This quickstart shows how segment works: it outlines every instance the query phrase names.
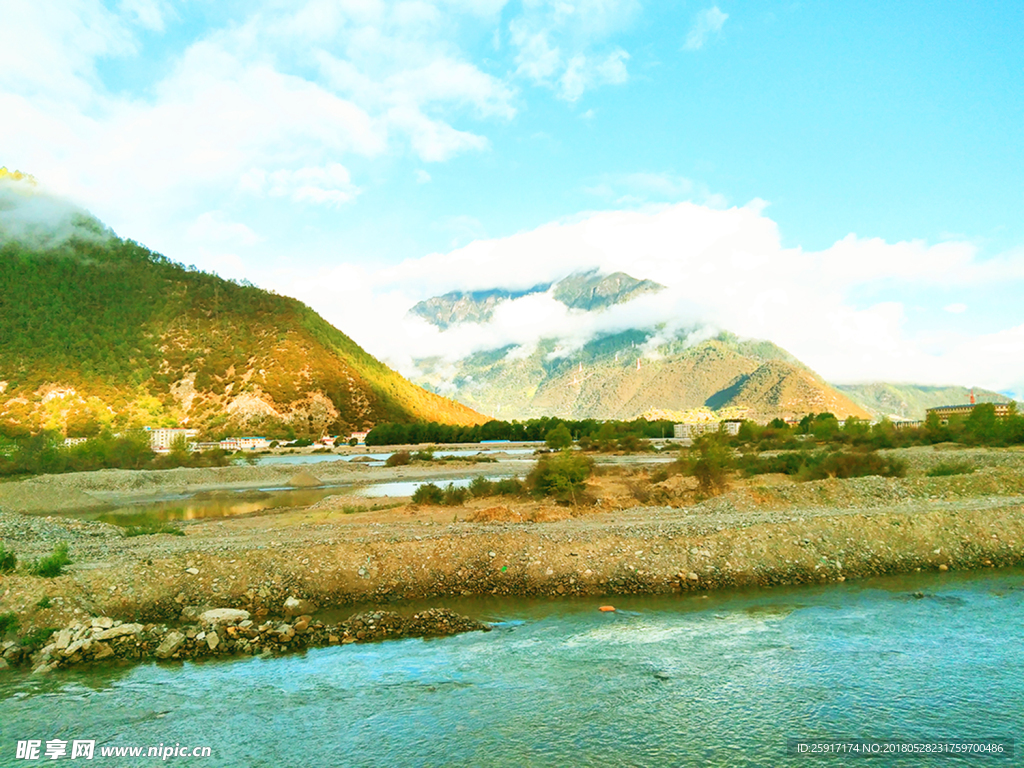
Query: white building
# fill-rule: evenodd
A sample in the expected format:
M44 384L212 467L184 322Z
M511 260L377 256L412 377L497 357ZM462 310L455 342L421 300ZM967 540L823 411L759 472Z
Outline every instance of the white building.
M695 422L674 424L673 430L675 439L693 439L705 434L723 432L733 436L738 434L742 421L736 420L719 421L715 420L704 420Z
M243 451L250 450L248 451L264 450L269 448L270 442L266 437L232 437L221 441L219 445L222 450L230 452Z
M168 452L174 441L180 437L184 437L186 441L190 441L198 435L199 429L167 428L151 428L147 427L146 430L149 434L151 449L157 452Z

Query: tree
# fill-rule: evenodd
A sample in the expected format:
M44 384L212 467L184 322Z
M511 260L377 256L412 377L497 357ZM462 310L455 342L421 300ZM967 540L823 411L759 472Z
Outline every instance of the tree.
M695 446L699 453L699 458L690 462L687 468L688 473L697 478L699 492L709 496L719 494L728 489L728 471L732 464L732 455L730 450L722 441L718 435L705 435L699 438Z
M572 445L573 441L572 436L565 424L559 424L548 432L545 438L545 442L548 447L555 450L560 450L568 448Z

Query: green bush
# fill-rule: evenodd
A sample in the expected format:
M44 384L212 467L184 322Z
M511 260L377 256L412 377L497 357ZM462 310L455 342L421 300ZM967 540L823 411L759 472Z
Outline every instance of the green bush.
M973 473L976 468L970 461L961 461L941 462L925 473L929 477L938 477L949 476Z
M816 457L816 461L806 464L797 477L802 480L815 480L829 478L843 479L875 475L886 477L903 477L906 473L906 462L893 458L883 458L873 451L868 453L849 453L837 452Z
M411 460L411 454L407 451L400 451L393 454L385 461L385 465L389 467L400 466L404 466L409 464Z
M685 470L697 479L699 492L706 495L716 495L725 491L728 487L728 472L732 465L732 452L718 437L704 436L699 439L697 443L698 457L689 459L686 463Z
M440 487L433 483L426 483L417 487L412 497L412 503L417 504L440 505L444 502L444 492Z
M567 450L556 454L542 456L535 467L527 477L526 484L536 496L551 496L561 501L570 501L576 503L580 494L585 490L587 480L593 472L593 459L582 454Z
M434 461L434 454L435 448L431 446L420 450L411 456L411 459L419 461L430 462Z
M482 476L476 476L471 482L468 489L471 495L478 498L495 495L495 487L495 483Z
M571 446L573 442L572 436L569 430L565 425L560 423L546 434L545 439L545 444L552 449L559 450L567 448Z
M19 624L19 620L17 616L14 612L9 612L5 613L0 613L0 639L9 632L13 632L17 630Z
M494 488L495 495L522 495L526 489L523 481L517 478L505 478L496 482Z
M17 558L14 552L8 550L0 543L0 573L9 573L14 571L17 565Z
M469 489L455 486L453 483L449 483L444 490L443 499L444 506L460 506L465 502L469 495Z
M38 576L46 578L53 578L63 574L64 567L68 565L72 562L68 554L68 545L65 541L56 545L52 554L36 561L30 569L32 574Z
M59 630L55 628L42 628L30 632L19 640L19 645L31 653L45 645L53 633Z
M45 609L49 608L52 604L52 600L49 596L45 596L36 602L36 607L41 609Z

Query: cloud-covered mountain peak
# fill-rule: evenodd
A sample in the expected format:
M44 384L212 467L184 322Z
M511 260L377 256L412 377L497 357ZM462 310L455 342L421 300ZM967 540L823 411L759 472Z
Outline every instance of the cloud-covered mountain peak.
M643 294L663 290L664 286L651 280L637 279L623 272L603 274L597 268L575 272L555 283L538 284L528 289L515 291L498 288L480 291L454 291L419 302L410 309L410 313L424 319L442 330L464 323L485 323L491 319L497 306L507 301L550 291L554 299L569 308L587 311L600 311L614 305L626 303Z

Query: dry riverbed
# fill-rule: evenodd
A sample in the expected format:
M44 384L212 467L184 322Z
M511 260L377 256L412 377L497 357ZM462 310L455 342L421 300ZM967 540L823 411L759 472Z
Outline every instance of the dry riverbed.
M340 492L313 505L260 516L206 520L183 525L185 536L153 535L126 538L117 526L7 511L0 513L0 540L24 562L46 554L58 540L68 542L73 563L59 578L45 579L20 571L0 576L0 612L13 611L20 617L22 633L45 627L87 629L94 616L143 625L173 624L212 607L246 610L256 630L284 612L288 598L310 600L321 608L373 602L377 604L475 594L550 596L664 593L745 586L837 581L885 573L1024 565L1024 452L1010 450L914 448L896 452L910 464L906 479L866 478L798 483L778 475L734 481L732 490L713 499L697 500L691 479L678 475L654 483L653 468L623 466L602 471L589 488L592 505L575 507L501 497L474 500L462 507L417 507L406 504L387 510L353 511L372 502ZM147 473L101 473L24 481L20 487L59 486L89 494L181 485L191 488L255 487L223 484L265 482L265 467L173 471L174 483ZM436 478L467 473L467 466L413 467L385 470L387 479ZM924 473L940 461L968 460L978 468L971 474L931 478ZM303 468L325 481L329 470L378 477L364 466L337 468L334 464ZM499 474L494 463L473 466L483 474Z

